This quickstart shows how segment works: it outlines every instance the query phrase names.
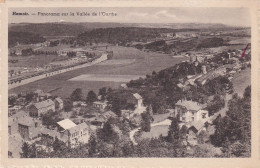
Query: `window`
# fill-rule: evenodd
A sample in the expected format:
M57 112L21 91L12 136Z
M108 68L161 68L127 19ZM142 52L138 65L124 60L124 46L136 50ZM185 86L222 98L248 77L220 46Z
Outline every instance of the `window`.
M194 112L192 112L192 115L194 115Z
M203 113L202 116L202 118L206 118L206 113Z

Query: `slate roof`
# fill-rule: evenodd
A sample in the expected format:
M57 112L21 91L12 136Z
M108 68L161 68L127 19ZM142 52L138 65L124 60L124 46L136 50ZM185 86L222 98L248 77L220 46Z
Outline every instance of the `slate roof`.
M35 103L34 106L38 109L44 108L50 106L54 105L54 102L50 99L37 103Z
M192 101L184 100L180 100L175 104L178 105L188 108L186 109L188 110L192 110L197 111L203 108L201 105L196 102Z

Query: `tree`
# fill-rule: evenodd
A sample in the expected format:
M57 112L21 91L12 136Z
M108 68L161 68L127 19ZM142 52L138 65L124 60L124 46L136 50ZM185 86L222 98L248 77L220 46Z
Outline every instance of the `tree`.
M198 143L200 144L204 144L206 140L207 135L206 131L202 130L201 133L200 131L197 137L198 139Z
M111 104L112 106L111 105L111 109L116 115L117 113L117 116L121 117L121 111L122 103L123 103L121 99L120 98L116 98L112 100Z
M73 104L71 100L69 99L65 99L64 104L64 111L67 112L71 111L73 106Z
M29 154L30 156L29 152L30 152L29 148L29 144L26 142L24 142L22 146L22 150L21 157L24 158L29 158Z
M178 123L178 120L175 118L173 118L170 126L169 129L167 138L168 142L169 142L173 143L178 141L180 138L180 131Z
M106 121L102 129L98 131L98 138L104 141L104 142L111 143L116 143L118 141L119 137L117 133L117 132L114 131L114 127L116 123L116 122L113 118L109 118L107 122Z
M102 87L104 88L100 88L99 91L98 95L102 96L101 97L101 100L104 101L106 97L107 93L107 91L106 87Z
M27 93L25 99L27 102L31 102L33 99L34 95L31 91L30 93Z
M91 90L92 91L89 91L86 99L86 103L91 104L95 101L97 100L97 96L95 92Z
M72 93L70 97L72 101L81 101L83 97L82 90L81 88L76 88L78 89L75 89Z
M141 127L142 131L146 132L150 132L151 128L151 117L149 113L147 112L141 114L142 118Z
M54 151L57 151L61 149L61 144L57 137L55 137L55 139L52 145Z
M90 156L94 156L95 152L96 154L97 146L97 142L95 137L96 136L92 134L90 135L89 144L88 143L89 147L88 151Z

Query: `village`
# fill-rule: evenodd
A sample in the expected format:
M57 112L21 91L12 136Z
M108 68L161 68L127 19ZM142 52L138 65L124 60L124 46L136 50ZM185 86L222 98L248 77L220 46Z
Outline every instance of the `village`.
M185 129L182 143L186 148L189 154L192 148L200 144L207 144L213 149L215 155L221 155L221 148L215 147L211 144L209 139L215 132L214 120L220 115L224 118L228 106L228 102L231 98L233 93L232 87L228 84L225 86L223 95L224 105L216 112L212 114L207 108L213 96L208 96L209 100L205 102L201 101L192 100L192 98L184 97L180 99L171 107L165 107L162 113L158 112L154 113L155 110L152 104L147 103L147 97L136 90L131 81L128 83L121 84L121 88L117 89L121 92L126 92L123 97L125 101L120 102L116 96L112 99L109 95L115 91L114 89L100 88L99 93L89 91L86 99L82 97L82 89L75 89L68 100L39 89L27 93L9 94L8 101L9 105L8 110L8 153L9 157L20 157L23 152L24 143L36 145L36 149L50 154L54 149L52 145L55 141L60 141L70 148L76 148L84 144L88 144L92 136L96 136L98 131L105 128L107 123L113 118L123 123L128 123L124 126L128 128L128 137L134 146L139 145L142 138L157 138L160 136L166 137L173 122L178 118L178 126L181 130ZM194 54L187 52L182 54L189 59L179 64L175 64L175 69L172 73L176 72L180 69L182 65L194 67L193 75L186 75L178 79L177 87L182 93L187 93L195 88L202 87L210 81L220 77L225 77L232 83L234 76L239 73L251 68L250 58L251 54L250 47L246 51L240 50L234 50L215 54ZM89 60L85 50L79 49L64 49L57 52L58 54L67 56L71 52L76 52L76 57L68 60L53 62L49 63L42 72L52 69L63 68L72 65L76 65ZM116 109L115 100L117 100L121 106ZM15 73L10 73L10 77L18 75ZM245 58L240 58L244 51ZM145 86L140 86L141 90ZM155 88L160 86L154 85ZM168 36L168 34L162 36Z

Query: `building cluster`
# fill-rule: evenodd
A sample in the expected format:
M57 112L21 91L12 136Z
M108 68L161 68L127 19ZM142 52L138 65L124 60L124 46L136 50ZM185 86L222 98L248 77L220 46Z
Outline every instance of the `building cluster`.
M234 50L236 51L231 51L224 53L228 56L219 56L221 61L222 62L217 62L217 63L213 61L212 60L214 56L210 55L206 55L202 56L201 55L195 56L188 55L186 56L190 58L189 62L190 64L194 64L196 68L200 63L201 71L202 73L193 75L189 75L188 74L187 79L180 79L179 83L176 85L180 88L184 90L189 90L191 86L195 86L198 84L204 85L206 82L220 76L224 76L228 77L229 80L232 80L233 76L238 72L239 72L244 68L250 65L250 61L245 61L241 62L238 57L241 57L242 50ZM250 54L250 49L246 54Z
M26 142L29 144L36 142L37 147L47 150L52 150L50 145L56 138L59 140L72 147L75 147L80 144L88 142L91 130L89 125L84 122L77 124L67 118L58 122L55 127L50 127L43 125L42 115L49 113L57 113L62 111L64 107L63 101L60 97L53 98L49 93L45 93L40 90L36 90L33 94L33 100L28 104L23 104L18 106L23 108L16 108L15 112L10 113L8 118L9 148L8 147L10 157L20 157L21 149L24 142ZM15 107L19 105L15 105Z

